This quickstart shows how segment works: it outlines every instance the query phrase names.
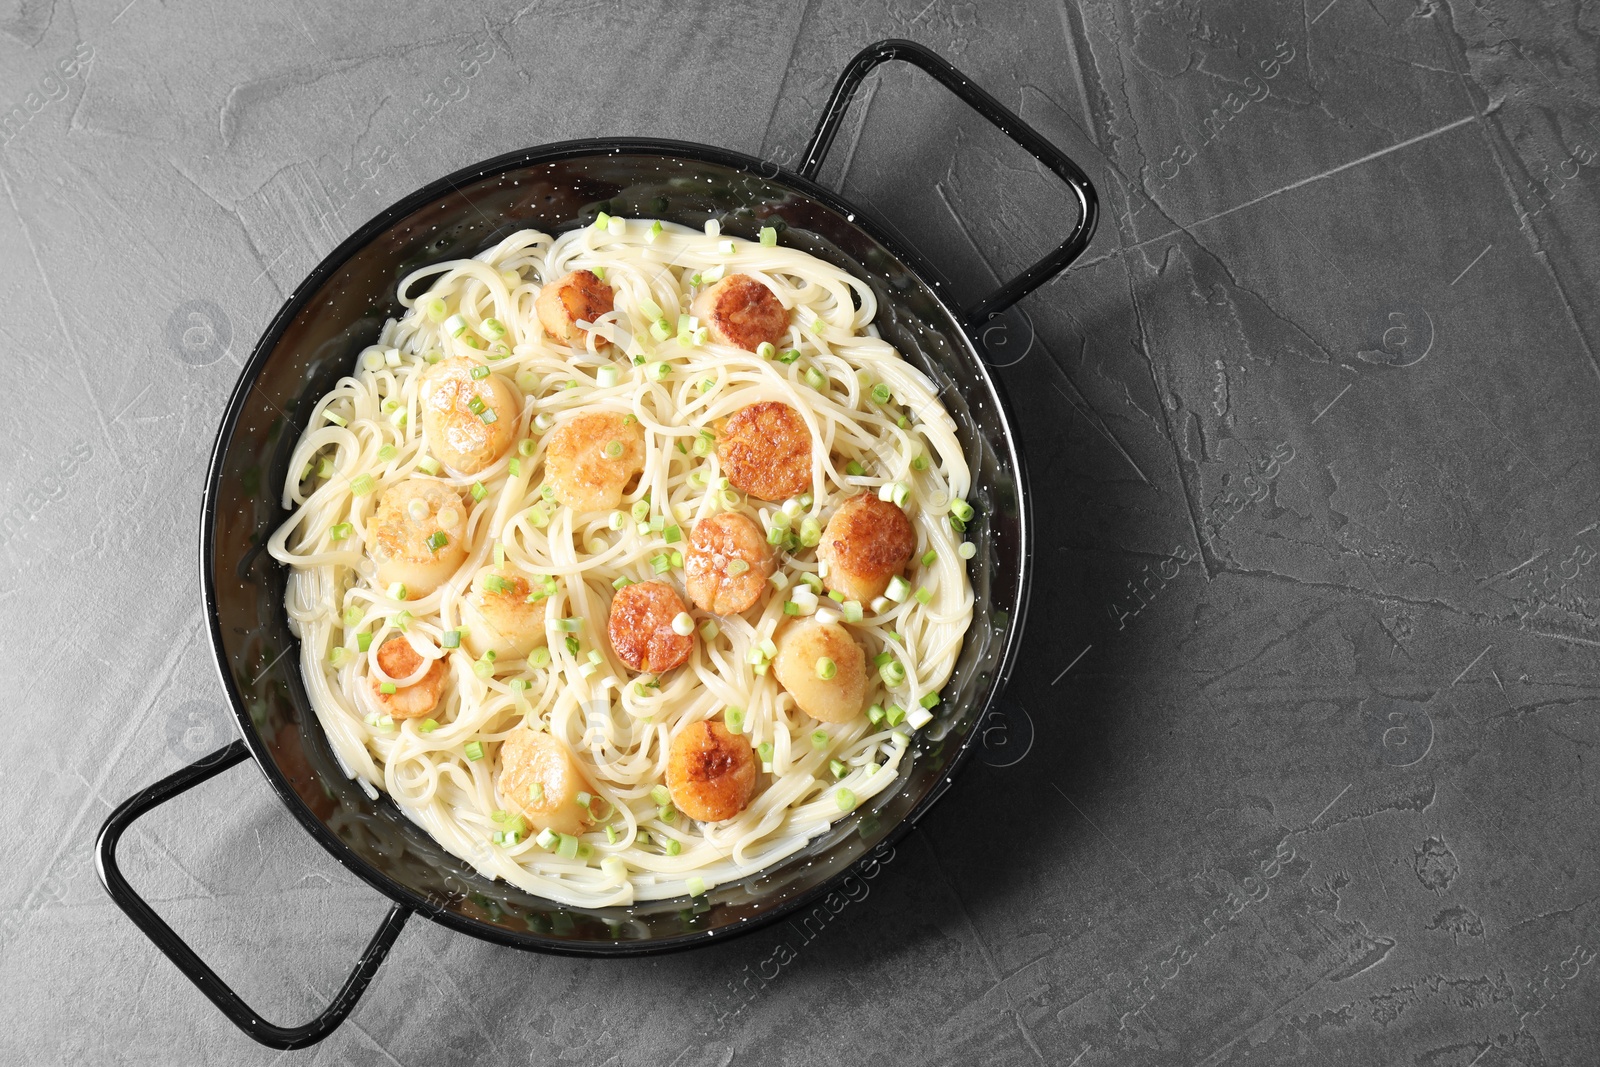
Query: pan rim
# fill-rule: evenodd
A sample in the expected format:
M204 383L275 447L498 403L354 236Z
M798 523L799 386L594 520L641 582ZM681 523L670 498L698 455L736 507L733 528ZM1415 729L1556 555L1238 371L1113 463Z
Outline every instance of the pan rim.
M979 723L1006 688L1014 668L1029 604L1032 573L1032 513L1026 466L1013 427L1009 399L975 344L975 324L948 303L945 290L921 255L903 246L843 197L766 159L711 145L655 138L586 138L549 143L502 154L440 177L397 200L355 230L321 260L292 291L259 336L225 405L208 466L199 528L201 584L210 647L241 736L258 770L296 820L333 859L385 897L450 929L489 942L529 951L584 958L637 957L700 947L769 926L833 893L846 877L902 841L945 793L972 753L981 731L970 729L945 772L875 846L825 880L733 926L640 941L575 941L516 931L471 918L434 903L372 866L317 818L270 757L266 738L256 730L227 664L215 583L216 515L224 462L245 404L282 335L329 277L398 221L439 196L463 195L460 188L515 168L587 156L654 155L673 160L691 160L758 173L764 179L788 187L833 210L905 264L955 326L994 402L1002 438L1017 484L1019 559L1016 597L989 692L979 710Z

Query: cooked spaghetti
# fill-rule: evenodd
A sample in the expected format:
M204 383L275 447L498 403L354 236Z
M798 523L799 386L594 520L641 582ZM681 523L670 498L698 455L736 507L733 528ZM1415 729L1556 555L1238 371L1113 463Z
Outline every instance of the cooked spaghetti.
M270 552L291 567L286 603L310 700L344 770L375 796L380 789L451 852L484 873L558 902L596 907L701 893L775 864L898 780L913 732L927 727L973 616L973 596L966 573L969 470L953 428L928 379L876 334L874 292L858 279L763 232L758 243L654 221L605 217L557 238L523 229L472 259L439 263L406 277L398 293L407 311L316 406L292 457L282 502L293 514L270 539Z

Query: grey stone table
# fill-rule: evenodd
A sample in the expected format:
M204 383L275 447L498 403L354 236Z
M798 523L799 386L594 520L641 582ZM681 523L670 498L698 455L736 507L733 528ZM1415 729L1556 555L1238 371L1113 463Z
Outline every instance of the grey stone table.
M181 0L3 0L0 9L0 356L7 371L0 523L1 691L0 1062L43 1063L1106 1064L1593 1064L1600 1055L1600 905L1596 821L1600 622L1600 307L1600 92L1597 8L1574 0L1198 0L710 4L220 4ZM1105 221L1082 263L1009 314L987 339L1023 425L1041 537L1023 667L969 772L855 902L822 926L783 925L704 951L661 959L593 963L520 954L415 921L348 1023L318 1049L278 1056L238 1035L108 901L91 869L92 834L115 802L227 739L233 727L203 637L195 535L205 457L243 355L295 282L360 222L420 184L475 160L530 144L598 134L663 135L791 160L846 58L882 36L910 36L941 51L1084 164L1104 194ZM329 998L385 906L305 837L255 773L235 771L150 818L125 847L134 881L245 997L283 1022L308 1016ZM975 293L1031 260L1067 226L1058 190L1035 165L919 74L897 68L876 77L827 176Z

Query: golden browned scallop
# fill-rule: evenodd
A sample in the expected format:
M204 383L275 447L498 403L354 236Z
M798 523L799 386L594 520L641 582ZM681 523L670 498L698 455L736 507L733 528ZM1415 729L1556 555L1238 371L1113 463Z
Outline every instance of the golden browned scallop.
M883 593L894 576L900 573L915 550L916 538L910 521L901 508L870 493L860 494L845 501L829 520L817 548L817 558L828 565L822 581L826 587L864 604Z
M423 669L425 659L405 636L396 634L387 639L379 648L376 658L379 668L394 681L395 692L383 693L384 680L374 673L369 679L373 700L385 713L396 719L424 718L435 709L442 694L445 675L445 662L442 657L434 659L423 675L409 684L399 685L398 680L406 679Z
M709 823L733 818L747 806L754 792L758 767L755 754L747 737L733 733L720 721L697 721L684 727L671 742L667 771L667 783L674 805L691 818Z
M472 370L484 366L469 359L457 357L439 362L424 374L421 392L422 420L428 452L455 470L470 475L492 466L509 449L516 435L522 395L503 375L492 373L474 380Z
M644 469L644 434L638 420L631 416L609 411L584 411L560 423L549 432L544 460L547 478L560 502L578 512L616 509L629 482Z
M734 274L723 278L701 292L692 302L691 312L709 331L711 339L717 343L754 352L763 343L779 344L789 326L789 312L770 288L748 275Z
M767 580L776 568L776 557L759 526L745 515L734 512L722 512L701 520L693 527L685 556L685 585L691 599L702 610L722 615L741 613L757 604L768 587Z
M812 487L812 438L806 423L795 409L781 402L765 401L741 408L727 420L718 437L716 448L723 473L734 487L762 500L779 501L805 492Z
M510 566L502 567L485 566L476 573L470 589L460 604L461 620L466 629L462 642L473 657L480 657L489 649L500 659L525 658L533 649L546 643L546 621L549 599L528 602L531 586L527 578Z
M779 682L805 713L820 721L832 723L847 722L862 712L866 691L865 653L845 627L837 623L811 622L798 622L786 628L777 640L777 655L773 661L773 670Z
M614 290L594 273L586 269L574 271L544 286L534 303L539 323L554 340L569 344L581 339L583 328L577 324L581 321L591 323L614 309Z
M535 831L549 828L552 832L576 835L591 819L591 811L578 803L579 793L592 793L592 789L565 745L551 734L521 725L512 731L500 746L497 788L505 810L520 813Z
M618 656L632 669L659 673L671 670L683 664L689 657L694 642L692 622L688 634L680 634L673 627L680 614L687 617L687 609L678 594L664 582L650 581L625 586L614 595L610 606L607 626L611 643Z
M392 486L383 493L373 518L367 523L365 533L369 552L377 564L377 583L386 588L398 582L406 586L408 599L426 596L452 575L467 556L465 538L467 510L459 493L443 482L413 477Z

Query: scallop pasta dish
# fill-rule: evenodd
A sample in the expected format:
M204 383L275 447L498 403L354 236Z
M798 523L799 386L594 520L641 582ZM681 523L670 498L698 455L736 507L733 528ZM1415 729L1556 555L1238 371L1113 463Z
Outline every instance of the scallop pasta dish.
M482 873L562 904L595 907L701 894L787 858L902 777L916 731L928 727L972 619L969 465L931 381L877 334L871 287L763 229L758 240L604 215L556 238L525 228L476 256L417 269L398 288L404 312L315 406L293 454L282 503L292 514L270 538L269 551L290 569L286 604L310 701L345 773L391 800L449 851Z

